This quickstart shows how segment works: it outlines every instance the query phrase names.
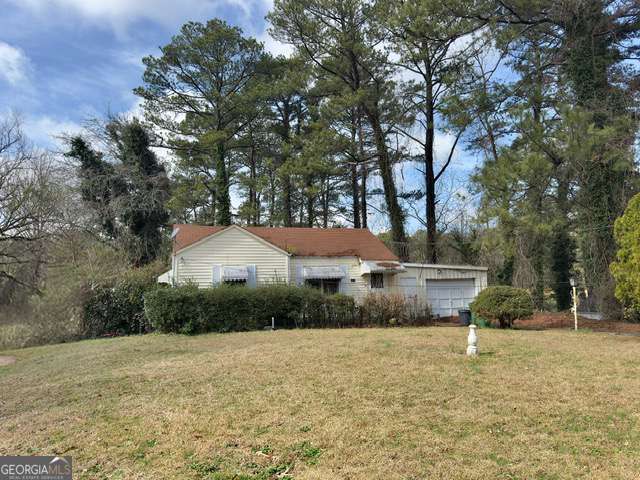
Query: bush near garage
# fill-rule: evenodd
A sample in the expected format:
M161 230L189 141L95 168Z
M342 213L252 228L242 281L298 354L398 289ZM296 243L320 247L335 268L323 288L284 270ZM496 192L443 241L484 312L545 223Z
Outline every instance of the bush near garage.
M491 322L497 322L501 328L511 328L513 321L531 316L533 313L533 304L531 296L527 290L508 286L495 286L484 289L471 304L470 308L473 314L483 318Z

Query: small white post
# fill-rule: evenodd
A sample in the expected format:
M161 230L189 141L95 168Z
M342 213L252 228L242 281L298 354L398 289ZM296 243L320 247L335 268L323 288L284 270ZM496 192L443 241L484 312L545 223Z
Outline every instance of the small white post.
M476 331L476 325L472 324L469 327L468 344L466 352L468 356L474 356L478 355L478 349L477 345L478 339Z
M578 329L578 322L577 301L578 299L577 294L576 283L574 278L570 278L570 283L572 288L572 292L573 308L572 308L574 315L574 330L577 331Z
M275 331L275 320L273 316L272 318L271 327L272 331Z

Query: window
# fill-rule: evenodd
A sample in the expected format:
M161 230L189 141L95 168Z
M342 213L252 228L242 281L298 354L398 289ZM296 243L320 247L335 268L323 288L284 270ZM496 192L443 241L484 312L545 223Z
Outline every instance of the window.
M230 265L220 266L221 267L214 266L214 278L219 275L220 282L226 285L237 286L247 286L251 284L251 278L255 279L255 265L240 265L232 266Z
M323 292L330 295L338 293L339 289L340 281L339 279L325 279L327 280L323 280Z
M340 279L308 279L305 281L305 285L310 287L319 289L324 293L329 295L334 294L339 292Z
M305 285L312 288L322 289L322 281L319 279L308 279L305 281Z
M384 281L383 279L384 277L382 273L371 273L370 278L370 284L372 289L380 289L384 288Z

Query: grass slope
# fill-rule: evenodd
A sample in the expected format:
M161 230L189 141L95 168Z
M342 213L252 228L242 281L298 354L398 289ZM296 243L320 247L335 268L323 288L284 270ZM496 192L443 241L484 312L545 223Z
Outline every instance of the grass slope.
M453 328L422 328L259 332L191 337L153 335L30 348L2 354L17 356L17 363L0 368L0 454L62 454L74 456L76 478L185 479L472 479L637 478L640 471L640 338L595 333L555 331L539 332L480 330L481 355L477 360L465 358L466 329Z

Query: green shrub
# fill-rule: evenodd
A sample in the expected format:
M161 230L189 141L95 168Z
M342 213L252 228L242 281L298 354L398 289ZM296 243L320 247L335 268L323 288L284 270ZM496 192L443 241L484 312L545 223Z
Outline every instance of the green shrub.
M506 286L489 287L482 291L471 304L470 307L474 315L482 317L493 322L498 322L501 328L510 328L514 320L528 317L533 314L533 304L531 296L527 290Z
M471 323L481 328L491 328L491 322L486 320L486 319L472 312L472 318Z
M253 289L238 287L221 286L213 288L201 289L191 286L153 290L145 294L144 308L148 320L153 327L162 332L192 334L208 332L223 332L262 329L271 325L271 318L275 320L276 328L316 328L347 327L367 325L391 325L410 324L415 321L410 302L402 302L403 309L397 310L398 300L391 312L401 311L401 315L397 321L387 313L380 313L369 307L358 307L352 297L338 294L328 296L316 289L281 285L270 285ZM380 298L379 305L388 304L388 299Z
M95 337L107 335L122 335L146 333L150 331L151 327L144 313L144 293L159 287L156 281L160 268L156 264L128 271L122 275L113 284L97 285L87 291L83 307L83 323L82 328L84 337Z
M640 274L640 234L640 194L636 194L629 202L623 215L615 221L614 233L618 249L615 261L611 264L610 269L616 283L615 288L615 295L624 307L624 318L628 321L638 321L640 317Z

